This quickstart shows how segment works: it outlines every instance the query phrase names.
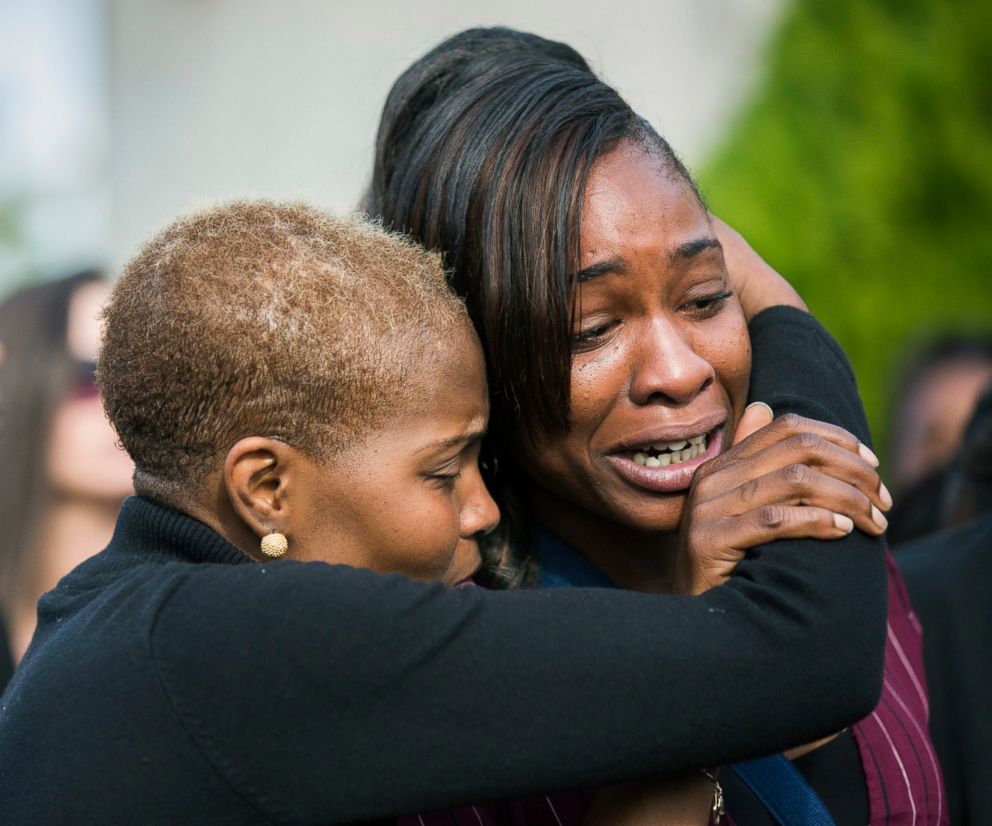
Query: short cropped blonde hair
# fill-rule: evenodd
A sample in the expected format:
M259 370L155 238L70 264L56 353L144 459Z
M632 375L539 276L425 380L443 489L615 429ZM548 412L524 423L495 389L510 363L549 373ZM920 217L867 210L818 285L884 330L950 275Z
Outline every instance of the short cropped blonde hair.
M236 441L250 434L278 438L317 458L326 458L376 428L415 392L438 344L469 323L463 303L449 291L439 256L362 219L338 219L303 204L239 201L182 217L158 234L126 265L104 313L105 324L98 373L107 414L141 475L172 484L200 481Z

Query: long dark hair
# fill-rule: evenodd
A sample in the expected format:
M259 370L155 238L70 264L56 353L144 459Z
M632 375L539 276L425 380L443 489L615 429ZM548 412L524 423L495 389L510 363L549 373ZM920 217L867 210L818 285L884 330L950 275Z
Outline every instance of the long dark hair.
M409 233L424 245L444 253L454 289L465 298L487 355L495 430L514 429L519 422L553 432L568 426L570 286L578 261L578 232L585 183L594 160L624 139L661 141L616 92L581 65L528 50L507 51L481 51L473 60L449 64L447 74L435 70L437 49L429 56L432 72L425 72L419 62L400 78L386 106L367 207L389 227ZM418 92L410 86L418 77L425 88ZM398 107L395 96L407 102Z
M377 216L392 208L384 202L392 197L392 177L420 126L423 117L434 110L461 87L489 69L489 65L483 58L507 59L510 55L535 56L558 61L583 71L592 72L584 58L570 46L532 34L502 27L468 29L450 37L424 55L399 76L391 88L384 106L376 139L376 152L372 181L363 199L362 210Z
M0 304L0 340L4 357L0 365L0 452L5 464L0 490L0 523L3 527L0 543L0 609L7 613L14 611L27 579L32 575L30 553L34 546L39 523L49 503L50 492L47 474L46 454L54 413L69 391L76 376L77 365L67 349L67 325L71 299L80 286L103 278L97 271L85 271L70 277L25 289Z
M522 428L531 433L560 431L568 427L570 398L572 279L578 269L581 210L587 180L594 162L626 139L646 144L659 153L673 173L692 180L667 143L567 45L506 29L473 29L445 41L404 72L392 87L380 125L371 187L363 205L389 226L444 254L453 288L464 298L485 350L492 402L491 447L505 469L510 441ZM513 523L515 507L500 494L505 520ZM495 492L506 492L506 476Z

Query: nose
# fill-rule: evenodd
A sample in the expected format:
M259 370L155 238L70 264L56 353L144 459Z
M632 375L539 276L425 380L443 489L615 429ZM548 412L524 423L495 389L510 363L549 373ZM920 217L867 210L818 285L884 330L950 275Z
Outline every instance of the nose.
M479 472L477 466L470 475L470 488L465 499L460 518L460 536L465 539L490 533L498 525L500 518L499 509L489 492Z
M630 397L635 404L644 405L660 400L670 404L683 405L691 401L715 381L715 372L712 364L697 352L691 339L678 323L669 319L654 319L638 338L632 354L633 358Z

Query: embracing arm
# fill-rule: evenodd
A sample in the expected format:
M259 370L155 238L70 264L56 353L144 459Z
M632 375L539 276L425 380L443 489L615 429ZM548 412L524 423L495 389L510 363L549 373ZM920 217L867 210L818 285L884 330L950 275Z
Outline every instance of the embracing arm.
M664 597L609 590L563 589L514 592L461 591L321 563L223 566L187 579L161 607L150 649L170 704L206 758L241 797L272 820L339 822L685 771L776 751L829 734L870 712L878 697L885 629L884 562L879 541L856 531L831 542L781 541L754 549L726 584L697 597ZM780 308L758 315L751 324L756 366L751 392L780 412L797 412L841 425L866 441L868 436L847 361L823 329L799 310Z
M567 788L586 787L725 762L824 736L866 713L876 700L873 654L846 643L874 636L875 616L874 570L872 547L841 547L845 540L799 559L780 542L740 566L743 573L700 597L663 597L608 590L569 589L515 592L459 591L317 562L223 567L187 579L162 606L150 647L170 704L207 759L244 800L273 820L340 822Z
M713 225L722 244L729 271L748 321L753 355L749 402L760 401L769 405L777 416L798 416L840 426L870 448L871 438L852 369L840 345L808 312L806 305L792 286L767 264L733 228L713 216ZM815 572L798 570L826 554L831 566L823 571L816 587L832 588L831 599L840 600L838 610L850 613L850 634L815 654L825 659L843 659L848 672L836 690L872 700L862 710L865 715L873 708L881 691L886 623L886 583L883 540L856 530L845 538L828 542L809 539L786 540L754 549L735 573L739 576L761 576L770 570L762 566L769 554L790 553L796 575L815 576Z
M774 306L757 314L749 323L753 354L750 400L768 403L777 416L792 413L842 426L870 447L871 438L852 370L840 346L810 314L787 306Z

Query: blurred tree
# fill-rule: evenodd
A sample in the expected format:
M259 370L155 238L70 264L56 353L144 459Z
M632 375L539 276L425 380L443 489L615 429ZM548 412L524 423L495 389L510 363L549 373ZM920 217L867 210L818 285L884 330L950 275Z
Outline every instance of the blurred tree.
M37 277L37 269L30 264L28 254L29 246L24 227L27 199L23 194L9 192L0 195L0 297L4 297Z
M699 178L712 209L739 229L768 260L797 285L813 311L842 342L853 362L874 432L885 447L886 402L906 348L913 341L941 330L992 329L992 3L984 0L801 0L788 8L769 45L765 76Z

